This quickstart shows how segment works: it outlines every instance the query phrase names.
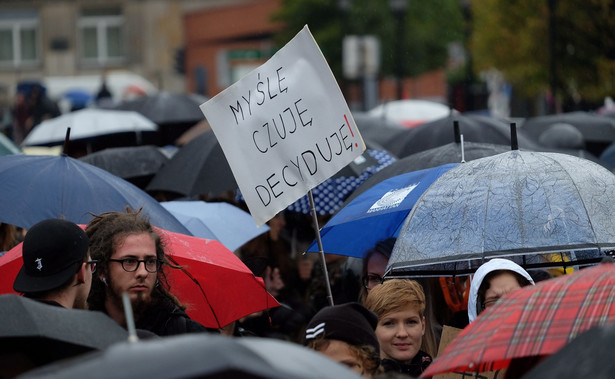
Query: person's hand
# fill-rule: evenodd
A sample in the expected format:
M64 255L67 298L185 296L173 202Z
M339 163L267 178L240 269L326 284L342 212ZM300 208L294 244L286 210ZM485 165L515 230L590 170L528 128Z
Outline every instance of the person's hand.
M284 284L281 277L278 267L272 270L269 265L266 269L264 279L267 291L274 297L279 296L280 290L284 288Z

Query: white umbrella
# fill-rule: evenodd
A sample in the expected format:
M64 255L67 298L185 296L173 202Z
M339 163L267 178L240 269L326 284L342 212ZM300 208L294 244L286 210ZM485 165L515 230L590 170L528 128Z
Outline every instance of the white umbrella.
M188 229L194 236L209 239L213 239L217 240L230 250L234 251L250 240L269 230L269 226L265 225L257 227L255 222L249 213L231 204L222 202L186 201L171 201L160 203L166 209Z
M155 123L135 111L124 111L90 108L86 108L43 121L32 130L25 139L22 146L49 145L61 145L65 140L67 128L71 128L70 140L76 140L111 134L131 132L137 133L144 132L156 132L158 128Z
M382 104L370 110L369 114L373 116L382 117L399 123L407 127L412 127L430 121L442 118L447 116L451 113L451 109L446 105L434 101L413 99L406 99L392 101Z

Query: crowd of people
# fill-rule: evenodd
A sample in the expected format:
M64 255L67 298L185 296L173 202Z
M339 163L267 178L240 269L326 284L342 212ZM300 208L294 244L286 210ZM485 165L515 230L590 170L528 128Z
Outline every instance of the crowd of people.
M322 263L318 254L303 254L293 249L285 214L281 213L269 222L270 230L246 244L235 252L256 275L262 277L269 292L274 295L281 305L240 319L220 329L207 328L190 318L167 280L168 272L179 268L168 259L160 236L140 211L128 210L124 212L112 212L95 215L84 230L70 221L55 219L41 221L26 232L23 241L23 265L14 282L14 290L26 297L53 306L102 312L124 328L129 324L122 296L128 293L135 327L142 338L154 338L189 333L214 333L237 337L255 336L280 339L307 346L345 365L365 377L383 377L387 373L410 377L419 377L436 356L443 325L464 327L505 294L535 282L529 273L509 259L494 259L483 264L460 289L469 293L465 320L448 307L444 293L449 289L437 280L382 279L396 239L381 241L365 253L364 260L330 255L326 262L335 306L331 304L324 286Z

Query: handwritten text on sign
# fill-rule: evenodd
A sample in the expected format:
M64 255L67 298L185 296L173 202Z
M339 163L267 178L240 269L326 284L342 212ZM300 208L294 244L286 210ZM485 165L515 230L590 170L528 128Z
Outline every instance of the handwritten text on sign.
M223 150L252 215L258 225L262 224L352 161L365 150L365 146L334 77L311 34L307 26L283 48L264 64L218 95L201 106Z

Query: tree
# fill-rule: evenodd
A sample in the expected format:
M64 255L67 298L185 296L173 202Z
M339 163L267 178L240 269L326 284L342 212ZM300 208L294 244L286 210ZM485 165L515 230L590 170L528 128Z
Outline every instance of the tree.
M613 93L615 80L615 2L607 0L481 0L472 2L473 23L472 50L476 71L495 68L501 71L519 92L528 96L543 95L549 90L549 66L551 50L554 58L556 92L561 101L578 103L579 99L596 102ZM554 43L550 46L549 33L549 1L555 5L554 20L555 24Z
M397 37L395 33L395 18L387 0L346 0L349 5L347 10L340 9L339 0L283 0L281 7L274 17L275 21L282 22L284 27L275 37L275 42L281 46L286 43L307 24L315 38L336 77L342 78L342 43L344 35L365 35L370 34L378 36L380 40L382 56L381 73L386 76L394 74L395 64L394 60ZM435 0L423 1L409 0L405 16L406 31L403 40L405 44L403 52L405 58L404 73L409 76L415 76L428 71L445 67L448 59L448 47L451 42L460 42L463 37L463 22L458 0Z

